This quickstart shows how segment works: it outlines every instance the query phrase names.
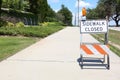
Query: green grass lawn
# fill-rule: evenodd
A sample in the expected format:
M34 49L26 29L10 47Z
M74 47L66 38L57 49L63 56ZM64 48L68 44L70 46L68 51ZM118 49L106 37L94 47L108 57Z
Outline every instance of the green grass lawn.
M113 42L118 45L120 45L120 31L110 30L109 33L109 40Z
M19 51L27 47L36 42L42 38L43 38L60 30L64 28L64 27L57 23L51 22L53 23L45 23L45 25L43 26L37 26L21 27L0 27L0 36L1 34L0 39L0 61L4 60L4 59L8 58L8 57L13 55Z
M120 31L110 30L109 31L109 36L108 37L109 41L110 41L115 44L120 45ZM119 56L120 56L120 49L116 48L116 47L112 45L111 44L110 49L114 52ZM105 37L104 36L103 34L92 34L95 38L101 42L102 42L104 41L100 39Z
M118 45L120 45L120 31L110 30L109 31L108 37L109 41L110 41ZM95 36L99 36L100 38L104 38L104 34L98 34Z
M39 40L35 38L21 37L17 37L13 36L15 37L5 36L1 36L0 39L0 61L12 55L21 50L34 43L37 41Z

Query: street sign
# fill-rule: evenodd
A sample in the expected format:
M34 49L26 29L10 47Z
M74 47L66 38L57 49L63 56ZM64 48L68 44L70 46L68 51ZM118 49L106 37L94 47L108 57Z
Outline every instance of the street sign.
M87 20L85 21L81 21L80 24L80 32L83 33L107 33L108 29L108 24L106 20Z

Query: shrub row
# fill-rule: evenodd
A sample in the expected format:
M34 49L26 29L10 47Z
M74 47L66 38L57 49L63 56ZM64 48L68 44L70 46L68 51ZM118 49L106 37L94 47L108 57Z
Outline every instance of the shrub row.
M1 20L0 21L1 21L0 26L0 27L4 27L2 26L7 27L24 27L25 26L23 22L19 22L15 24L13 24L13 23Z
M0 18L0 27L1 27L7 24L8 23Z
M19 19L21 19L22 23L23 21L25 25L27 23L24 21L28 21L27 25L37 25L38 23L38 16L30 12L25 12L17 10L12 9L6 10L7 9L2 9L2 16L8 16L15 17ZM32 22L32 23L31 24L31 22Z
M20 36L33 37L41 37L42 38L47 36L63 28L63 26L54 26L50 25L48 26L37 26L23 27L1 27L0 30L0 35L4 35L15 36L22 35Z

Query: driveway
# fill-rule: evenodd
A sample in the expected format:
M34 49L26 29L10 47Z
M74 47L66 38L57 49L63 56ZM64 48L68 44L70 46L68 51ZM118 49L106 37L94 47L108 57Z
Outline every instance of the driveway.
M80 51L79 47L80 41L80 35L79 28L77 27L68 27L58 32L51 35L27 48L17 53L13 56L1 62L0 63L0 79L3 80L102 80L120 80L120 58L114 54L115 53L110 52L110 63L111 67L110 70L107 70L107 69L103 67L91 68L82 69L77 61L79 59L80 55ZM85 42L98 42L93 37L88 34L86 34L82 37Z

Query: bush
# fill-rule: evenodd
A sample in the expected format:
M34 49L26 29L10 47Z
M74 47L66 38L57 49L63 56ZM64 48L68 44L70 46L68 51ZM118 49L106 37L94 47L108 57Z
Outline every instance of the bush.
M2 20L1 18L0 21L0 27L8 25L7 24L7 22Z
M18 22L20 23L16 23L16 27L24 27L25 26L23 22Z
M42 26L48 26L49 24L49 22L46 22L42 23Z
M9 10L2 10L2 15L12 17L14 17L19 20L19 19L23 21L24 21L24 24L25 22L24 19L28 21L30 23L25 24L27 25L37 25L38 23L38 16L37 15L30 12L25 12L18 10L16 10L9 8ZM30 22L30 18L34 23L31 24ZM12 22L12 21L11 20L11 22ZM18 21L17 20L17 22L18 22Z
M13 23L9 22L8 21L6 27L15 27L15 25Z
M60 22L45 22L41 24L43 25L41 26L60 26L64 24Z
M63 29L63 26L55 26L59 24L57 24L53 22L48 24L50 25L48 26L43 27L45 26L38 26L24 27L1 27L0 30L0 35L4 35L15 36L20 36L18 35L29 37L38 37L42 38L47 36L53 33L62 29Z

